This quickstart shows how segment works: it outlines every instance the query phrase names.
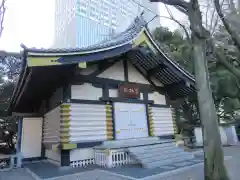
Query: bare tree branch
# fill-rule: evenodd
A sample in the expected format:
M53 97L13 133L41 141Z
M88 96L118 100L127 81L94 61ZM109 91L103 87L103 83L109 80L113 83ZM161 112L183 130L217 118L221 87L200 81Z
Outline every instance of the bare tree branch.
M209 16L208 14L211 6L210 7L210 2L211 1L207 0L207 9L205 15L205 20L206 26L208 24ZM211 22L211 21L210 20L210 22Z
M161 2L168 5L178 6L183 8L186 9L188 8L188 2L187 2L184 0L150 0L150 2Z
M165 7L168 12L169 15L171 20L172 20L178 24L184 31L186 35L188 42L191 43L191 39L186 27L175 18L174 17L172 13L169 8L168 8L166 4L165 3Z
M219 25L219 17L216 12L216 8L212 7L213 4L209 4L209 7L213 8L212 13L212 15L209 22L210 22L210 25L206 24L207 27L209 27L211 37L213 34L214 34L217 28L217 25ZM223 0L221 3L221 9L224 5L225 0ZM206 18L208 18L207 15Z
M230 35L233 41L237 47L240 52L240 39L237 33L237 32L232 29L230 24L226 18L225 17L223 13L220 5L219 0L214 0L214 5L215 3L216 10L225 28Z
M188 10L189 3L184 0L150 0L150 2L159 2L164 3L164 4L173 6L181 12L185 14L187 14Z
M2 0L1 4L0 5L0 38L2 35L4 27L3 25L6 9L6 5L5 7L6 3L6 0Z

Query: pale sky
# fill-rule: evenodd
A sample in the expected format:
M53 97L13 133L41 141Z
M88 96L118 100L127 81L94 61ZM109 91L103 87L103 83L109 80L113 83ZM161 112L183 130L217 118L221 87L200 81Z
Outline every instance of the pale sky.
M4 30L0 42L0 49L11 51L20 51L20 44L22 43L30 47L50 47L53 41L54 29L54 0L7 0L8 3L5 17Z
M186 21L188 21L187 17L182 13L179 12L176 8L169 6L168 7L168 8L171 12L175 19L182 23L182 24L186 24ZM178 24L175 22L171 20L165 18L161 18L161 22L160 20L162 26L167 27L172 30L180 28ZM162 3L160 3L160 14L161 16L165 16L170 17L167 10L165 5Z
M54 11L55 7L54 4L55 0L8 0L7 9L5 17L4 30L2 36L0 40L0 49L8 51L16 51L16 52L20 51L20 44L22 43L29 47L35 47L40 48L42 47L47 48L52 46L54 35ZM176 28L175 24L169 20L160 19L162 20L161 24L164 26L168 26L171 29ZM167 16L167 13L162 4L160 10L162 16ZM177 11L173 11L180 19L184 19Z

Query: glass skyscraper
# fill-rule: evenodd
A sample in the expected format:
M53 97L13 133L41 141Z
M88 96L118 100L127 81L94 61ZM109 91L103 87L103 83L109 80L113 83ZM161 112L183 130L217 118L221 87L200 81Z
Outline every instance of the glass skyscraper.
M128 25L132 22L134 18L142 12L143 7L138 4L146 5L147 0L56 0L55 11L55 40L54 47L59 48L68 48L85 47L90 46L104 40L110 39L112 35L120 32L127 28ZM147 12L145 16L150 16L154 17L155 14ZM156 8L156 3L152 7ZM158 11L157 7L154 11Z

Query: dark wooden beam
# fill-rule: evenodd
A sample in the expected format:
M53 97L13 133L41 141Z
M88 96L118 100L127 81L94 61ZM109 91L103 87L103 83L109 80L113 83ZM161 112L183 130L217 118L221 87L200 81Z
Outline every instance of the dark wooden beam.
M159 65L147 71L147 74L150 76L154 76L155 75L160 71L167 68L164 64L159 64Z
M30 70L25 80L23 86L22 84L22 89L19 89L19 94L16 100L16 102L14 102L15 104L13 108L15 108L18 104L23 94L26 89L32 75L32 70Z
M118 88L120 84L125 83L125 81L116 80L104 78L97 77L93 78L88 77L90 76L84 75L77 75L79 76L74 76L76 77L72 80L71 84L74 85L82 84L83 82L85 83L89 83L94 84L95 87L98 83L98 87L102 87L107 84L108 86L108 88L113 89ZM152 85L136 83L140 88L140 90L141 92L146 90L151 92L156 88ZM162 90L164 89L162 87L158 87Z
M186 81L182 80L178 82L177 82L167 85L165 85L166 90L169 91L170 89L170 91L174 89L175 90L179 89L185 86L186 87L190 87L190 83L189 85Z
M187 97L188 95L188 93L184 93L177 96L178 95L175 95L179 93L179 89L184 88L192 88L189 86L191 86L190 84L183 80L181 80L181 81L167 85L165 85L165 88L164 86L166 92L168 93L170 100L174 100L175 102L175 100L183 98L183 99ZM189 93L191 93L190 91Z
M24 113L12 112L12 116L28 117L43 117L43 114L41 113Z
M189 83L193 84L191 85L195 84L195 81L191 75L189 75L186 73L181 72L184 70L178 65L173 65L173 61L166 56L166 55L161 52L159 52L156 54L154 54L148 51L146 48L142 47L138 49L137 48L136 52L140 52L139 54L148 58L150 58L155 62L160 62L167 68L176 75L182 79L186 81L189 81Z
M128 67L128 63L126 57L123 61L124 73L124 78L126 82L129 82Z

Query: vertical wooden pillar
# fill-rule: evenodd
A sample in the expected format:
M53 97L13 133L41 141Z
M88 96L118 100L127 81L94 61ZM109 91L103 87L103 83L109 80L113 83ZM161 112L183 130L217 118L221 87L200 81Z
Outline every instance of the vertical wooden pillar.
M18 122L18 126L17 141L17 145L16 149L17 153L21 153L21 146L22 132L23 118L21 117L19 117Z

